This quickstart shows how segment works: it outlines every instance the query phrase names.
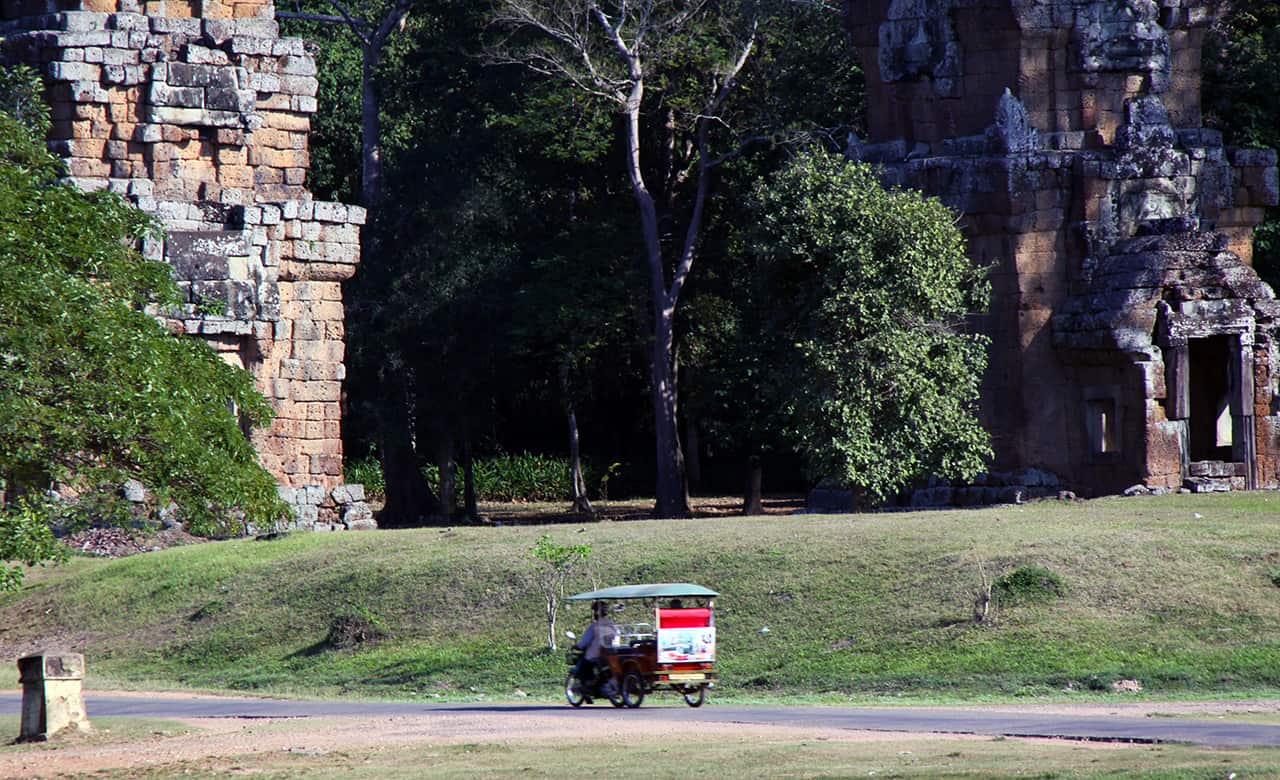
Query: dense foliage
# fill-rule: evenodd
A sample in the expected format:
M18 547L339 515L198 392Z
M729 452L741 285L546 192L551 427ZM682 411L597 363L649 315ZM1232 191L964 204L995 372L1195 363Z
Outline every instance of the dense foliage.
M177 300L168 265L144 260L133 247L151 227L146 217L110 192L86 193L57 181L61 164L44 150L28 126L0 112L0 469L10 500L58 485L77 493L136 477L165 501L175 501L194 530L232 530L240 521L271 522L283 513L272 478L260 467L240 421L265 422L270 408L246 372L229 367L202 341L174 337L153 315L154 308Z
M756 310L763 319L751 335L756 351L768 357L757 379L766 403L780 419L783 434L803 456L812 478L830 477L883 499L928 474L970 479L990 456L989 437L977 422L978 382L986 364L987 337L964 333L965 315L986 309L989 291L984 272L971 266L953 214L939 202L909 190L885 190L870 167L815 149L798 156L778 174L755 188L748 206L756 224L746 237L746 250L754 264Z
M0 565L0 592L17 591L22 584L25 572L22 566L30 567L53 561L63 561L68 555L67 547L56 539L47 521L51 509L42 505L41 499L23 498L19 499L0 513L0 561L13 562L14 565Z

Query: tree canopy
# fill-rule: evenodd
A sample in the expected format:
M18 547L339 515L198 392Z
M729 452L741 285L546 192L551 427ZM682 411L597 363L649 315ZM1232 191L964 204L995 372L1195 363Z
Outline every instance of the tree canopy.
M747 363L765 407L781 420L781 433L802 456L813 479L832 478L881 500L928 474L970 479L991 456L989 437L977 420L978 384L986 365L987 337L964 332L965 316L986 309L989 293L984 271L972 267L953 213L938 201L909 190L884 189L871 167L816 148L800 154L769 180L756 186L748 203L754 224L744 237L758 321L748 332L755 353L767 356L765 367Z

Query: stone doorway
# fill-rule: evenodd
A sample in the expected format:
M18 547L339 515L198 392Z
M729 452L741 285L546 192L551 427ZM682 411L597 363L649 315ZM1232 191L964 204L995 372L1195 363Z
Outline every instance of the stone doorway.
M1183 442L1184 478L1191 489L1210 491L1240 489L1254 489L1257 485L1256 433L1252 414L1253 368L1250 339L1239 335L1206 335L1188 339L1181 361L1186 370L1175 372L1174 398L1180 398L1185 428Z
M1189 385L1188 456L1190 461L1233 461L1232 446L1233 442L1230 391L1232 381L1229 356L1232 338L1227 336L1214 336L1207 338L1190 339L1188 343L1189 362L1188 381Z

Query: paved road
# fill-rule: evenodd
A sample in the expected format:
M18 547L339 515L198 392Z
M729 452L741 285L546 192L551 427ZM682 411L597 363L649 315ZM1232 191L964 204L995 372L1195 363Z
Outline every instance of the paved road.
M690 722L725 722L904 732L926 732L1142 742L1182 742L1216 746L1280 746L1280 726L1214 720L1110 715L1071 715L991 709L767 706L710 705L697 709L657 701L655 705L625 712L625 717ZM600 706L574 709L562 704L434 704L173 696L117 696L88 693L85 700L89 716L202 717L251 718L390 716L428 716L434 713L470 713L517 718L527 713L575 718L591 717ZM19 714L21 697L15 692L0 692L0 714Z
M699 710L660 703L626 712L626 717L694 722L727 722L923 733L972 734L1102 740L1110 742L1179 742L1212 745L1280 745L1280 727L1227 721L1105 715L1054 715L1038 712L999 710L959 710L943 707L770 707L709 704ZM144 697L86 694L86 707L91 716L184 717L294 717L429 716L433 712L466 713L489 716L518 717L530 712L567 718L588 717L600 707L586 707L576 710L563 704L450 704L318 701L287 701L280 699L188 697ZM16 693L0 693L0 715L17 715L21 697Z

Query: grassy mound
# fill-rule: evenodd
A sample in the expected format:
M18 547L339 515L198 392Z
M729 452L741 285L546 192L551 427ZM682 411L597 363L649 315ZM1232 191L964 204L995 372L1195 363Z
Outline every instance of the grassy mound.
M967 511L840 516L805 516L294 535L270 541L241 540L179 548L112 561L77 559L67 566L35 572L26 591L0 599L0 651L11 655L52 636L86 653L93 685L122 684L305 693L417 697L511 696L516 689L551 697L563 676L563 658L545 650L545 624L529 551L542 532L562 544L591 543L599 584L688 580L716 588L722 693L966 696L1037 694L1068 689L1107 690L1113 680L1134 679L1150 693L1255 694L1280 690L1280 591L1271 579L1280 561L1280 494L1177 496L1041 504ZM983 621L975 621L976 599L1019 569L1053 579L1053 598L995 599ZM580 628L587 614L581 605L564 613L564 627Z

